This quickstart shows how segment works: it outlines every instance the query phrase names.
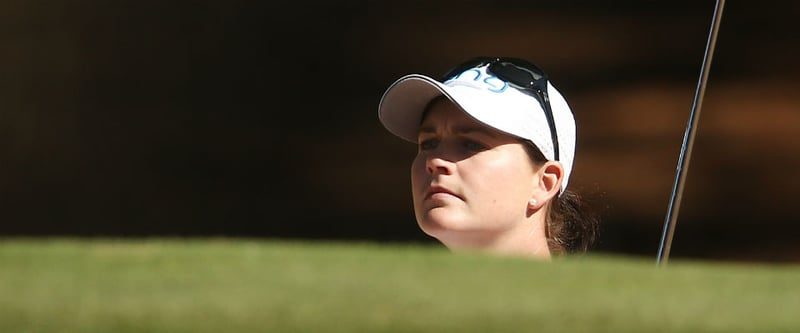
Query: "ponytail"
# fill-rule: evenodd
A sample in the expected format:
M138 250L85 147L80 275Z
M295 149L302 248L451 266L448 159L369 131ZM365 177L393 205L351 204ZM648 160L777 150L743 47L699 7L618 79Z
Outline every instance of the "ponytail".
M596 215L592 213L588 206L577 193L567 190L565 190L561 195L551 201L546 220L547 235L548 245L552 253L556 254L583 253L589 250L593 245L596 240L599 230L599 219Z

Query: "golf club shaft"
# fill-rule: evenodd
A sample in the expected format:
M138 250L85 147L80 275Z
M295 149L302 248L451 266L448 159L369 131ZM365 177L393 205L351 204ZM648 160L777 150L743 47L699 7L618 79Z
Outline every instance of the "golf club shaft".
M684 138L682 147L679 156L678 164L676 172L676 177L670 199L668 211L666 217L657 260L657 265L661 266L667 263L669 256L677 218L682 198L685 181L690 159L695 136L695 125L699 117L709 71L716 42L716 39L724 5L724 0L717 0L710 31L706 46L701 72Z

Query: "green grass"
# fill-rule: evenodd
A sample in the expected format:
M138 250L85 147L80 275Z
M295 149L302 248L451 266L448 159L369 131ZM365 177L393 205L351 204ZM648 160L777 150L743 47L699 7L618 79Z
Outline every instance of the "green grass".
M534 332L800 332L800 266L671 261L668 267L657 268L652 258L630 258L601 255L561 258L550 263L473 254L452 254L439 247L407 245L208 239L101 240L35 239L0 239L0 332Z

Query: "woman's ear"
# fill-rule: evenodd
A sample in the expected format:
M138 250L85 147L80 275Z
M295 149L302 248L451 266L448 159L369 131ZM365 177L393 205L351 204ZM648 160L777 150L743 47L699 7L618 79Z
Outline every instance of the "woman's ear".
M564 169L560 162L554 161L546 161L539 170L539 183L537 187L538 197L539 202L546 202L559 194L561 188L564 175Z

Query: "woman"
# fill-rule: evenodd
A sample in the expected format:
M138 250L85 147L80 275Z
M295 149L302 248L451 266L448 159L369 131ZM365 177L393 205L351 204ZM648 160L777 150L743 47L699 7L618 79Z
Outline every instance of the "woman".
M578 196L566 189L572 168L575 149L575 124L571 110L562 96L548 80L544 72L529 62L520 59L479 57L458 65L440 80L417 74L406 75L395 82L386 90L379 104L379 119L389 132L418 145L418 153L411 166L412 194L416 219L421 229L454 251L479 250L497 254L550 258L552 254L584 252L593 244L597 231L597 219L586 213Z

